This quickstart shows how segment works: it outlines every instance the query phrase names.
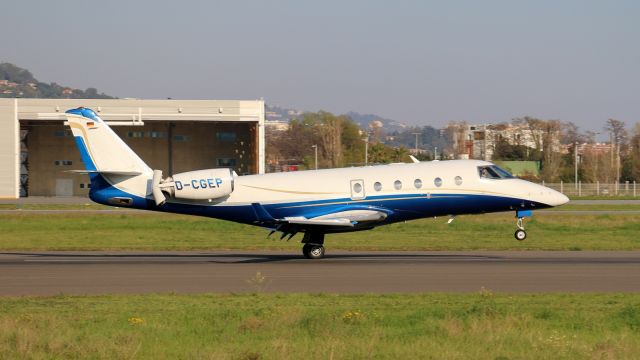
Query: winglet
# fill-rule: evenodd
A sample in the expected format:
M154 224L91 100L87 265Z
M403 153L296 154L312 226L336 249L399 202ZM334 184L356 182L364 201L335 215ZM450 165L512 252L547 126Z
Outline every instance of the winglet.
M258 203L251 203L252 207L256 216L257 221L273 221L274 219L262 205Z
M412 155L409 155L409 156L413 163L419 163L420 161Z

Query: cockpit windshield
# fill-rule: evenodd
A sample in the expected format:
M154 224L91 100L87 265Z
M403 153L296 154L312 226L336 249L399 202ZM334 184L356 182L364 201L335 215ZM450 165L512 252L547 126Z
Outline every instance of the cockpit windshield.
M512 174L496 165L491 165L489 166L482 166L478 167L479 177L487 179L505 179L516 178Z

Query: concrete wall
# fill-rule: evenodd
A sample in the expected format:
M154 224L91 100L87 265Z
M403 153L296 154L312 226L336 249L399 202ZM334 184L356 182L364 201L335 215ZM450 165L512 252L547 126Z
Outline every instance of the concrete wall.
M17 118L16 102L11 98L6 101L0 102L0 198L17 198L19 195L19 155L20 151L19 144L19 124Z
M68 128L59 123L47 122L32 126L23 124L22 128L28 130L27 140L28 156L28 171L29 175L28 186L28 196L52 196L87 195L89 179L87 175L70 173L64 171L71 170L85 169L79 153L76 147L74 139ZM71 181L70 186L72 193L56 193L57 184L59 192L64 192L65 181ZM62 161L71 161L68 165ZM84 184L84 188L80 188L80 184Z

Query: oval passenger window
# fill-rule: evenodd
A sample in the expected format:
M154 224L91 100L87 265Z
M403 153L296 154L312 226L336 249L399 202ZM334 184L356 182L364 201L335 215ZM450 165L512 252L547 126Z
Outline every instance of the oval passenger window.
M402 188L402 184L400 180L396 180L394 183L394 187L396 190L400 190Z
M434 179L434 183L436 187L440 187L442 184L442 179L438 177Z

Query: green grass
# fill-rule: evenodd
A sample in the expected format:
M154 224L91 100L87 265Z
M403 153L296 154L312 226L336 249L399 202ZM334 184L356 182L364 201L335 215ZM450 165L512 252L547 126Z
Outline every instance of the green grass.
M577 196L573 195L567 196L572 200L640 200L640 190L637 195L639 196L627 195L603 195Z
M559 207L544 209L546 211L607 211L640 211L640 204L582 204L568 203L570 204L563 205Z
M279 295L252 294L246 295L168 295L25 298L0 298L0 353L2 358L67 359L77 358L108 359L379 359L531 359L636 359L640 351L640 294L583 295L500 295L484 290L475 294L355 295L303 294Z
M0 210L117 210L122 208L112 207L94 203L87 199L88 204L0 204Z
M268 231L260 228L207 218L159 213L120 214L107 212L102 214L80 213L45 214L23 213L0 214L0 249L5 250L185 250L208 249L263 249L299 251L300 234L288 242L279 240L275 235L270 239L265 239ZM640 215L631 214L613 215L574 215L558 213L535 214L534 218L526 221L528 239L520 243L514 240L515 220L512 213L468 216L459 216L451 225L446 224L447 218L425 219L381 227L371 231L327 235L327 249L376 250L531 250L640 250Z

